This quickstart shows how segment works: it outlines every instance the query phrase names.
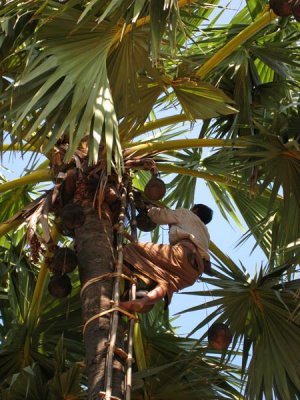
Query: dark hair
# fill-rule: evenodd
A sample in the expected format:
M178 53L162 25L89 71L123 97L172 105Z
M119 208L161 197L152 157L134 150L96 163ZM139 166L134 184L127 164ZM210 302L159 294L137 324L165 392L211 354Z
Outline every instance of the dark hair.
M231 341L232 337L232 335L231 331L227 325L222 323L214 323L208 330L208 340L211 341L215 340L221 332L224 333L225 338Z
M196 204L192 207L191 211L192 211L201 219L204 224L208 224L212 219L213 215L213 210L207 206L203 204Z

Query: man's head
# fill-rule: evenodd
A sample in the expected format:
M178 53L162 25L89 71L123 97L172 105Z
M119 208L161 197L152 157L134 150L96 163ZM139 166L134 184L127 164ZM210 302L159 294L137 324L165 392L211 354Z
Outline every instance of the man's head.
M214 323L208 330L208 340L210 347L211 347L217 350L224 350L228 347L232 340L233 335L227 325L226 325L222 323Z
M195 204L191 209L191 211L197 215L201 220L204 224L208 224L212 219L213 214L213 210L207 206L203 204Z

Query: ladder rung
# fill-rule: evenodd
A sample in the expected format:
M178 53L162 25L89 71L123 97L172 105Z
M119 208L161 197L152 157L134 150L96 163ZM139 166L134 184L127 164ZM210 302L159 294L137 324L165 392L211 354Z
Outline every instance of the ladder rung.
M101 397L101 399L106 399L106 393L107 392L101 391L99 393ZM110 398L110 400L122 400L121 398L111 395Z
M126 362L128 363L133 362L131 363L135 363L135 358L131 357L127 357Z
M128 362L129 362L129 358L127 353L121 348L117 347L116 346L113 350L114 354L118 355L121 358L127 361ZM107 342L106 341L105 345L107 348L111 345L109 344L111 343ZM133 358L130 358L130 361L136 362L135 361Z

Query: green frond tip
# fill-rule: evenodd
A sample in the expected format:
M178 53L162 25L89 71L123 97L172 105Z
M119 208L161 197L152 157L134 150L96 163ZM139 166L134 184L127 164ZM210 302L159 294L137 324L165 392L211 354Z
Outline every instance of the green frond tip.
M227 42L225 46L218 51L206 62L196 71L196 76L202 79L204 79L209 72L211 71L229 56L241 45L243 44L262 29L272 22L277 16L271 9L267 9L258 19L248 26L231 40Z
M17 219L13 221L8 221L0 224L0 237L4 236L5 235L9 232L16 229L19 226L25 221L21 219Z
M51 181L53 178L53 173L51 169L47 168L48 169L42 169L34 171L32 173L8 182L6 182L0 185L0 193L3 193L7 191L16 189L18 187L27 185L31 184L35 184L41 182Z

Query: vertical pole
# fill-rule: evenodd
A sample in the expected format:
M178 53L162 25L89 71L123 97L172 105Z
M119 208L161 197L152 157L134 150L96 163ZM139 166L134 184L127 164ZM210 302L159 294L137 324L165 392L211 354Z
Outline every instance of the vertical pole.
M126 381L126 385L125 400L131 400L132 379L132 375L133 353L133 337L135 320L131 319L129 323L128 342L128 352L127 350L128 356L127 360ZM129 188L129 200L131 215L131 234L136 241L137 239L137 233L136 212L131 184L129 182L128 190ZM136 299L136 283L132 283L130 293L130 300Z
M118 310L112 313L112 318L108 348L106 360L106 371L105 394L105 400L110 400L112 395L112 384L113 362L113 358L116 341L119 318ZM119 226L117 234L117 253L116 272L121 273L123 264L123 239L124 223L126 207L127 199L127 194L125 182L122 189L121 200L121 208L119 216ZM120 298L120 276L117 276L115 279L113 291L113 300L114 306L119 306Z

